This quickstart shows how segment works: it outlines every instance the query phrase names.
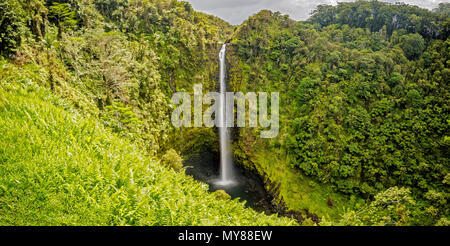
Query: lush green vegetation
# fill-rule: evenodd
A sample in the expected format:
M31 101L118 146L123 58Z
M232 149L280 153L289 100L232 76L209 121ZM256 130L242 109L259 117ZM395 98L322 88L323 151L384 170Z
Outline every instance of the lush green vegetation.
M69 102L52 94L50 90L39 86L33 78L35 71L31 66L17 71L11 71L10 65L2 62L2 81L0 91L0 225L291 225L295 224L292 220L257 213L251 209L244 208L244 204L236 200L231 200L220 194L208 193L208 186L184 175L179 168L175 170L173 163L180 162L178 154L172 150L160 161L145 154L141 147L104 128L96 118L82 116Z
M281 130L279 138L269 141L255 140L256 131L243 131L235 149L236 156L249 166L269 176L272 182L281 184L280 193L289 207L299 210L304 209L325 216L333 216L335 210L357 210L359 214L366 214L367 206L361 204L361 199L371 201L391 187L404 187L415 201L406 217L385 224L422 224L433 225L440 219L448 221L449 207L447 203L449 171L448 141L449 123L450 40L448 36L449 17L406 5L389 5L378 2L359 2L355 3L342 3L337 6L320 6L308 22L296 22L281 14L262 11L242 24L231 38L235 53L229 57L231 65L231 82L237 90L281 91ZM370 218L364 224L384 224L375 219L376 215L366 215ZM350 198L339 197L334 192Z
M1 27L2 56L0 63L0 224L5 225L294 225L294 220L260 214L221 193L209 194L208 186L184 175L179 154L164 143L174 131L168 122L170 92L191 86L194 80L202 80L218 67L214 62L205 63L210 49L216 54L214 46L231 26L214 17L195 12L187 4L174 1L18 1L8 0L1 3L2 18Z
M0 8L0 224L20 225L290 225L293 220L259 214L221 192L208 195L206 186L183 174L182 158L206 148L218 152L217 136L212 128L173 129L169 121L173 106L168 103L173 92L192 91L193 84L202 82L204 91L215 90L218 70L217 55L221 42L228 42L229 84L237 91L279 91L281 96L280 133L276 139L259 139L259 129L241 128L233 147L236 160L247 168L258 171L266 180L278 203L301 213L306 225L448 225L450 218L448 202L450 180L449 152L449 89L450 73L449 4L441 4L434 12L402 4L391 5L376 1L339 4L335 6L319 6L308 21L295 21L279 13L262 11L235 28L217 17L195 12L188 3L171 0L2 0Z

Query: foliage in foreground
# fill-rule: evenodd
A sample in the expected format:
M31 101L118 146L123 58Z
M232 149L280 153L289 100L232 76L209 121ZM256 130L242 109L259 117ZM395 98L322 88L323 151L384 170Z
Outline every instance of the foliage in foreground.
M43 89L29 80L24 79L19 83L3 80L0 89L0 225L7 225L293 225L293 220L260 214L251 209L245 209L244 204L234 200L223 200L208 192L207 185L197 182L181 173L165 168L156 161L144 155L141 148L111 133L93 119L80 117L66 101L51 95L47 89Z

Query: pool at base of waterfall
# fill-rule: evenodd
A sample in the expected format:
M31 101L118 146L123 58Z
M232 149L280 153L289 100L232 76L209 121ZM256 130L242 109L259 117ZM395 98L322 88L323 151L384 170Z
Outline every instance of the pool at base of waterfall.
M207 151L203 151L195 154L192 154L185 160L186 174L194 177L194 179L207 183L211 192L218 190L225 190L233 199L238 198L242 201L246 201L246 206L250 207L260 212L271 214L276 212L276 208L272 202L273 198L266 190L262 178L255 174L244 169L238 165L234 164L234 172L233 177L230 183L221 183L220 174L220 156L219 154Z

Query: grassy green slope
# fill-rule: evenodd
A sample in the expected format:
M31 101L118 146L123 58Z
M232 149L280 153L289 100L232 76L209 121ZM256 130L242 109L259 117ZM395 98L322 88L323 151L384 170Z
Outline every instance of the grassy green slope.
M263 215L244 207L244 204L237 201L221 200L214 195L207 192L207 186L180 173L164 168L156 161L142 153L141 148L111 133L92 118L84 118L77 114L66 101L51 94L49 90L38 86L28 79L20 82L3 80L0 84L0 225L289 225L295 223L289 219Z

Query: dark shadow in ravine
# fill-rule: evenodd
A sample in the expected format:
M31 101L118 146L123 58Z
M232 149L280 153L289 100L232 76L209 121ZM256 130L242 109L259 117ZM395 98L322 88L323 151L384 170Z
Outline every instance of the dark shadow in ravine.
M234 185L222 186L217 184L219 177L220 161L219 154L208 151L204 151L193 155L192 155L186 159L184 165L187 167L186 174L194 177L194 179L210 184L209 185L211 193L217 190L225 190L233 199L238 198L242 201L246 201L246 206L250 207L260 212L264 212L267 214L271 214L276 212L276 206L272 203L273 197L268 193L264 187L264 182L261 177L251 172L249 172L234 163Z

